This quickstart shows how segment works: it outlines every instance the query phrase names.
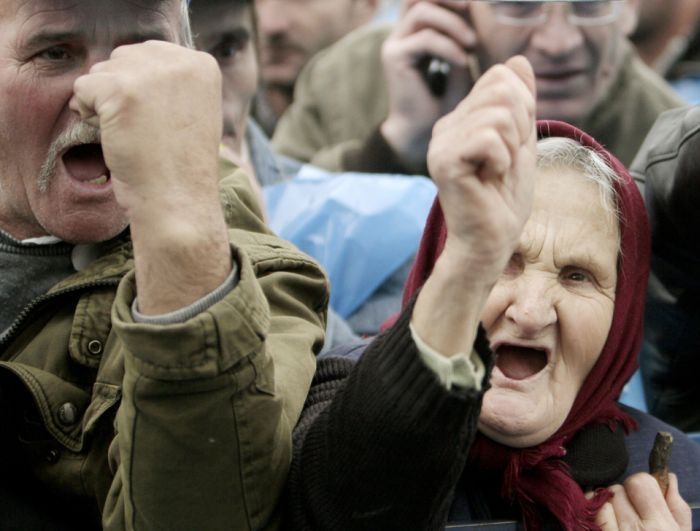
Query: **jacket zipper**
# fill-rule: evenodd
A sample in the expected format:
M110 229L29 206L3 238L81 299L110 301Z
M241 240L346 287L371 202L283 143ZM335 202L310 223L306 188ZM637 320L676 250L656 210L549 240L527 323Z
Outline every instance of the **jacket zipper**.
M41 295L33 300L20 312L11 325L0 338L0 349L2 349L11 342L31 315L43 305L48 302L68 294L75 294L92 288L105 287L115 287L121 282L119 277L114 279L93 281L59 290L53 293Z

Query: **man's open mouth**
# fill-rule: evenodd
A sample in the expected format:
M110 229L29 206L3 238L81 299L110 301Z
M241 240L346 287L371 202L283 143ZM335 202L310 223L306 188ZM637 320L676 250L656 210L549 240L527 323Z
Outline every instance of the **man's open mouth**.
M530 377L542 371L547 365L548 359L546 350L538 348L519 346L507 344L502 344L496 348L496 365L505 376L514 380L522 380Z
M74 146L70 148L63 154L62 159L65 167L71 177L79 181L96 185L105 185L110 179L110 172L106 165L103 154L101 144L95 143L88 143Z

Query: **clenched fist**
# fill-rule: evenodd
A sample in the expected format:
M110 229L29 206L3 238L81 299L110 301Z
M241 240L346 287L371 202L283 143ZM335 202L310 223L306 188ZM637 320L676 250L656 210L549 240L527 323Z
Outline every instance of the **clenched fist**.
M136 263L136 275L140 309L145 313L162 313L180 308L207 294L221 284L231 270L231 260L226 227L218 196L218 151L222 133L221 78L218 66L210 55L165 42L151 41L116 48L108 60L94 65L89 72L76 80L70 106L83 120L100 129L103 154L117 201L126 212L130 223Z

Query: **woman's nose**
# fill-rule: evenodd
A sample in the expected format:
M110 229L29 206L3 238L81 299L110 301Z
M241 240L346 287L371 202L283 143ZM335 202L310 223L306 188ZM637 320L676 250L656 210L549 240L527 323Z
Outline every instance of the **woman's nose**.
M557 321L557 315L554 297L554 288L549 280L545 278L534 278L530 275L524 275L519 279L513 282L512 286L513 292L510 298L510 302L505 313L506 318L516 325L519 332L525 337L535 336L543 330Z

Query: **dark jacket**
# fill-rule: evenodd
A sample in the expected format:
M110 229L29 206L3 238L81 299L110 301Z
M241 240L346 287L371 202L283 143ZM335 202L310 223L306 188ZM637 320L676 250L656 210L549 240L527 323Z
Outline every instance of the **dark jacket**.
M641 366L650 412L686 431L700 431L700 386L697 381L700 370L700 247L697 243L697 232L700 225L700 115L700 107L688 107L666 112L659 119L650 132L631 167L631 173L643 189L652 233L652 272L648 293L645 326L645 344L641 359Z

